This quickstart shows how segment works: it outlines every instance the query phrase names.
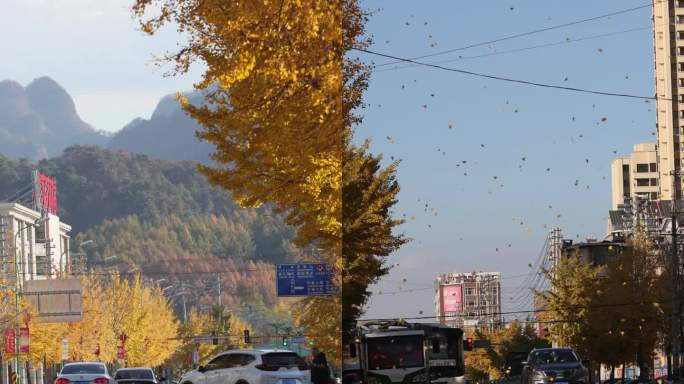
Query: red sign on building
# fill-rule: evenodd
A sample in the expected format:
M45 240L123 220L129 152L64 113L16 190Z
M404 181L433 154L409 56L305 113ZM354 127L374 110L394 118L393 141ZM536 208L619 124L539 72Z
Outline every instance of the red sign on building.
M125 358L125 350L123 346L118 346L117 351L117 358L121 360L124 360Z
M459 283L455 285L443 285L440 287L442 291L442 307L444 312L460 312L462 309L462 287Z
M7 328L4 330L5 348L5 354L14 354L15 352L15 332L14 328Z
M37 171L34 171L33 180L34 178L34 204L37 211L55 214L57 214L58 205L57 204L57 185L56 180Z

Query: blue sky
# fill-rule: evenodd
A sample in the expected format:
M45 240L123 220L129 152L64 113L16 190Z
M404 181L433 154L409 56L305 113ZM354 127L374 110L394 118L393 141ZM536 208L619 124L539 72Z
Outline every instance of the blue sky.
M439 272L499 271L503 273L504 311L519 307L521 303L505 301L516 292L537 256L551 227L560 226L567 238L578 239L605 235L607 211L610 207L610 161L616 154L628 153L635 142L654 140L655 121L654 104L643 101L550 90L482 79L426 68L419 67L374 73L369 91L365 122L357 131L358 139L372 138L374 152L402 159L398 177L402 188L397 213L417 216L402 228L414 240L391 258L391 263L399 264L374 291L395 292L429 287ZM428 61L457 60L443 65L476 72L560 85L653 96L654 90L650 8L618 16L424 60ZM647 1L402 1L367 1L368 8L376 10L367 28L375 39L373 50L401 57L414 57L647 4ZM427 290L375 296L368 305L367 318L434 315L433 291ZM641 28L647 28L606 37L511 53L472 58L467 57ZM361 55L380 64L387 59Z
M413 241L388 260L397 267L373 291L393 292L422 288L416 292L376 295L368 305L367 317L417 316L434 314L432 282L439 272L502 271L505 297L515 292L538 253L549 229L562 226L565 236L574 239L604 235L610 202L609 163L616 154L628 153L635 142L654 140L654 104L636 100L574 93L498 82L420 67L374 73L367 97L366 120L357 130L357 140L372 139L372 151L402 160L398 175L402 190L396 214L416 217L401 228ZM189 88L199 75L196 71L182 78L168 78L152 62L153 55L175 47L177 36L170 30L152 39L139 32L127 9L129 0L2 0L0 52L0 78L17 80L24 84L39 76L50 75L73 95L82 118L101 130L116 131L135 117L149 117L160 96ZM652 35L649 8L622 15L424 60L457 60L443 65L499 76L607 91L653 95ZM398 56L412 57L647 4L646 0L451 1L369 0L362 4L375 11L367 27L376 42L371 49ZM510 53L492 53L608 34L619 33L611 36ZM383 64L387 60L362 54L363 58ZM505 303L504 309L518 307L522 303Z

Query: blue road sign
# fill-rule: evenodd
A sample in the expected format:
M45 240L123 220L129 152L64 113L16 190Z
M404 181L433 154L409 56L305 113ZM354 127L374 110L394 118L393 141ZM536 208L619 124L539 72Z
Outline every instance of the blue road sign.
M305 342L305 336L298 335L296 336L292 336L291 339L292 343L295 344L304 344Z
M322 296L334 294L336 290L332 279L333 275L333 271L332 267L325 263L300 263L296 264L281 264L277 265L277 296L282 297L309 296Z

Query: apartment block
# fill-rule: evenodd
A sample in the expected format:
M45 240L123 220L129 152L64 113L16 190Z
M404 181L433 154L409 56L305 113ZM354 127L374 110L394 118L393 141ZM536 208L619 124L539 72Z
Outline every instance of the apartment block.
M630 155L617 157L612 161L611 168L612 190L612 209L617 209L617 207L625 202L625 198L633 198L638 197L649 200L656 200L661 199L660 190L660 179L658 171L658 159L655 143L640 143L633 146L633 151Z

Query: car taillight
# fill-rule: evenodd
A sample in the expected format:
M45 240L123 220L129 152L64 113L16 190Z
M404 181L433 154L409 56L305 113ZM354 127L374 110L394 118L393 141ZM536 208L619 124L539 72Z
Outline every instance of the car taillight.
M55 384L70 384L70 381L66 378L59 378L55 380Z
M262 364L255 365L255 369L256 368L263 371L277 371L279 367L275 366L271 366L263 364Z
M108 378L100 377L101 378L96 378L94 381L95 384L109 384L109 380Z

